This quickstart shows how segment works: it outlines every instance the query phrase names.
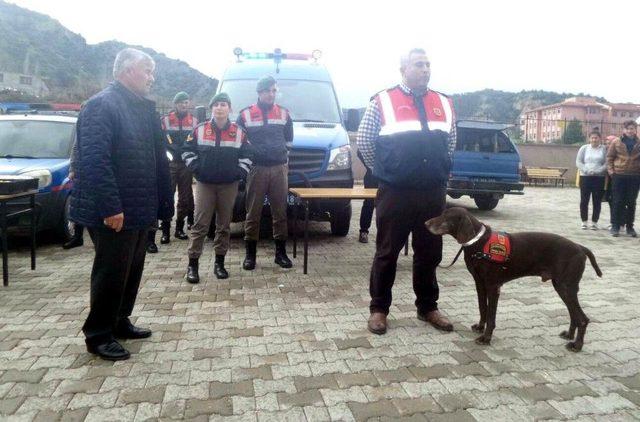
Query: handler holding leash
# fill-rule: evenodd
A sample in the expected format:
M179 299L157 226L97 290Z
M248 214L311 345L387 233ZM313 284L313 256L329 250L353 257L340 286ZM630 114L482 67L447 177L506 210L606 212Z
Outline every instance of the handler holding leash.
M368 323L369 332L383 335L387 330L387 317L391 303L398 256L408 237L412 232L413 262L413 285L416 296L417 317L443 331L451 331L453 327L449 320L438 311L437 302L439 296L436 269L442 258L442 237L431 234L424 225L425 221L441 214L445 207L446 189L456 137L453 104L447 96L427 88L430 77L430 63L424 49L413 49L401 58L402 83L375 95L367 108L360 125L357 137L358 148L367 166L373 168L373 174L380 182L376 202L376 218L377 228L376 251L370 275L371 313Z

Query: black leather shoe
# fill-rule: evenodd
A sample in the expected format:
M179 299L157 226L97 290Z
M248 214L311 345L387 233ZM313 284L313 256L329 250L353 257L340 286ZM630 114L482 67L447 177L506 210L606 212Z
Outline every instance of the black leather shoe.
M189 264L187 269L186 278L188 282L192 284L196 284L200 281L199 277L198 268L198 259L192 258L189 259Z
M275 240L276 249L274 262L278 265L283 268L292 268L292 262L288 257L286 253L286 242L283 240Z
M110 340L112 341L106 343L95 345L91 345L87 344L87 351L98 356L103 359L113 361L126 360L130 358L130 354L121 344L114 340Z
M227 271L224 267L224 260L225 256L223 255L216 255L214 265L214 273L217 279L226 279L230 276L229 275Z
M170 243L170 235L168 232L166 233L163 232L160 240L161 244L166 244Z
M81 237L73 237L67 242L63 244L63 249L69 249L77 247L83 246L83 238Z
M114 335L116 338L123 339L141 339L150 337L152 335L152 331L148 329L142 328L137 327L133 325L129 325L128 327L120 328L114 331Z
M174 235L177 239L184 240L188 239L188 235L182 230L184 229L176 229Z
M156 244L154 243L148 243L146 249L148 254L149 253L153 253L151 254L158 253L158 248Z

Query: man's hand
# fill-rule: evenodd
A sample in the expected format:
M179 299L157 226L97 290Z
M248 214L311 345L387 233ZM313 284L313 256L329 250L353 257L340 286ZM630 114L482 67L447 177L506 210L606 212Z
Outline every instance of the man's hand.
M117 232L121 231L124 221L124 215L123 213L119 213L119 214L104 218L104 225L116 231Z
M69 172L68 177L69 179L73 181L75 178L75 172L71 171L73 172Z

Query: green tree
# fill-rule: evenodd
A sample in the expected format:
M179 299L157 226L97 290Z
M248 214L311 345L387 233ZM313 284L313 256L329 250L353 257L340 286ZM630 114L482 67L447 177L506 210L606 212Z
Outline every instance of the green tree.
M578 120L574 118L567 125L563 133L562 138L562 143L566 144L585 143L585 136L582 129L582 124Z

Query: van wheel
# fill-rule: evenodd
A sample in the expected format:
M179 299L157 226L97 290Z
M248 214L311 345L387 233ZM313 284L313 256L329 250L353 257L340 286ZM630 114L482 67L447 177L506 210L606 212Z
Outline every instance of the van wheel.
M65 200L63 211L60 222L56 228L56 234L59 240L64 243L68 242L72 238L75 231L75 224L69 220L70 204L70 194Z
M350 203L344 209L332 211L330 214L330 219L331 231L333 235L343 237L348 235L350 227L350 223L352 214L352 208Z
M475 198L474 196L474 201L477 206L480 210L493 210L497 205L499 201L499 198L495 198L491 196L476 196Z

